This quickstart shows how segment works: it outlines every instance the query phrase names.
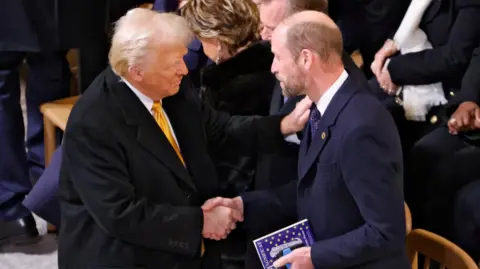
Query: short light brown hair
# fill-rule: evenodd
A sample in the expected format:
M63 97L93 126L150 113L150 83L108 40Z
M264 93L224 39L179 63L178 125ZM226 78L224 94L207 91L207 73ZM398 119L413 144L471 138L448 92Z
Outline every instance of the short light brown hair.
M287 17L296 13L303 11L309 10L321 12L327 14L328 14L328 0L257 0L261 3L258 4L267 4L272 2L273 1L286 1L287 6L286 7L286 12L285 16Z
M148 65L148 61L152 53L157 53L157 45L181 44L186 46L191 42L193 35L186 21L178 15L166 13L160 13L146 9L140 8L134 8L116 22L111 47L109 53L109 61L113 71L119 76L123 76L128 73L128 68L134 65L143 64Z
M240 48L245 46L251 42L259 39L259 13L256 5L250 0L189 0L187 4L181 9L182 16L187 20L190 25L193 32L200 38L217 38L226 46L232 55Z
M288 27L286 34L286 43L294 59L298 59L302 50L307 49L317 53L321 61L328 64L331 60L331 56L333 55L341 57L343 50L343 42L342 35L337 26L333 27L325 23L308 21L301 22L295 23Z
M299 12L309 10L321 12L327 14L328 14L328 1L326 0L284 0L287 1L287 16L292 15Z

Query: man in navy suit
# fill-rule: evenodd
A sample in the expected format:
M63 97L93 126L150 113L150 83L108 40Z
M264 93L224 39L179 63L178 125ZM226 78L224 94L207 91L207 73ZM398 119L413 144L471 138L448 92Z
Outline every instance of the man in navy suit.
M405 250L405 220L402 190L402 158L400 142L394 122L387 110L365 89L342 63L342 41L341 32L332 20L322 13L311 11L305 11L292 16L275 29L272 39L272 50L275 55L272 70L281 82L284 94L291 96L303 93L315 102L309 115L310 119L300 146L299 158L298 181L273 191L262 191L247 193L234 199L216 198L206 202L203 207L207 211L218 205L229 206L244 213L244 228L254 230L292 216L309 221L317 241L313 246L300 248L276 261L275 266L280 267L290 264L292 269L326 268L405 269L410 267Z

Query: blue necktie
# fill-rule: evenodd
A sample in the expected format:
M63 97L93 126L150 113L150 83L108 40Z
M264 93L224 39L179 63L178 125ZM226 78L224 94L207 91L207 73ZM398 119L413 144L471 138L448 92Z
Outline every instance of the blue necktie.
M320 124L321 114L317 107L318 106L314 103L311 108L310 117L309 121L310 121L311 136L312 140L315 136L315 135L319 128Z

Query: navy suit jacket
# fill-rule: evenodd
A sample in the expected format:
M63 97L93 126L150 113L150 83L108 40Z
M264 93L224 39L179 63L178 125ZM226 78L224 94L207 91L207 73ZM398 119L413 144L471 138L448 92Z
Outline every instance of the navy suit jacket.
M293 182L274 191L262 191L247 193L241 196L244 202L245 227L250 230L255 230L264 226L280 222L285 218L295 216L299 219L309 219L317 242L312 247L312 258L315 268L334 268L403 269L411 268L405 252L405 218L402 189L403 167L400 140L393 119L379 101L375 99L355 76L350 76L332 99L320 121L320 128L315 138L311 139L308 125L300 146L298 169L298 182Z

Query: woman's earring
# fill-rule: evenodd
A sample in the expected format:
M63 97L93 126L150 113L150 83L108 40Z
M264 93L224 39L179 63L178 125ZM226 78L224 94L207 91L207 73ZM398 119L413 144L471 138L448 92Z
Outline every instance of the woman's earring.
M217 46L217 53L215 63L218 65L220 61L220 55L221 47L219 46Z

